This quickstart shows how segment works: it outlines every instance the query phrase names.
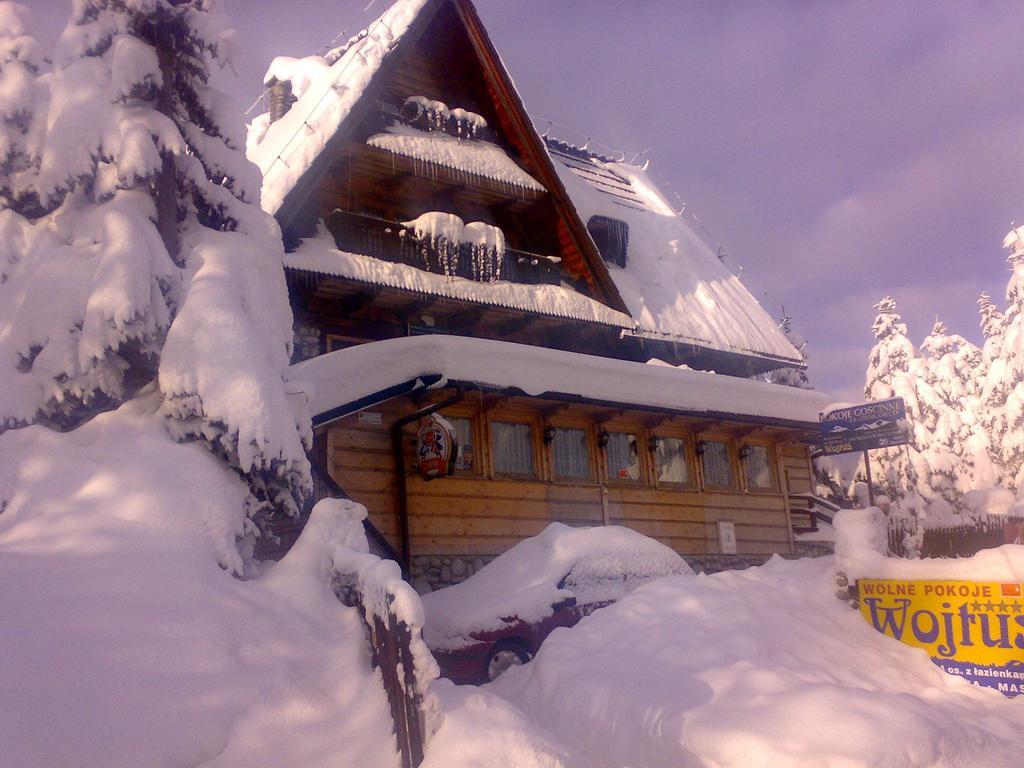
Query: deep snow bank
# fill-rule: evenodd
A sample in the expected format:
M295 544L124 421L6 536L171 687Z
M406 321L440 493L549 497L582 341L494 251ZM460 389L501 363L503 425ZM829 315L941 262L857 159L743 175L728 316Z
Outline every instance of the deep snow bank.
M330 590L316 554L333 540L351 542L352 526L340 509L321 534L321 546L303 547L253 581L238 581L216 565L238 556L232 540L242 531L244 486L201 447L173 443L155 413L156 399L133 402L65 435L34 426L0 435L0 681L0 764L7 766L255 766L397 766L398 762L384 693L371 669L358 613L341 605Z
M977 689L942 672L921 652L880 635L833 595L832 558L786 562L775 558L764 567L709 576L666 578L642 587L621 601L588 617L571 630L555 630L531 664L512 670L490 687L567 743L576 744L596 766L650 768L671 765L713 766L717 768L885 766L889 768L985 767L1012 768L1020 765L1020 736L1024 722L1024 701L1006 699L995 691Z

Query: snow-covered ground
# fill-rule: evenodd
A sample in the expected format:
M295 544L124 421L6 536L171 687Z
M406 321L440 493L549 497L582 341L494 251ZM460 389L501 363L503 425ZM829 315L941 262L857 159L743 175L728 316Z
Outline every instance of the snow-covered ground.
M0 764L6 768L206 766L398 766L385 694L370 666L362 625L356 610L343 607L300 550L255 579L239 581L217 565L238 556L234 540L243 527L245 486L202 446L175 444L156 412L158 397L134 401L65 435L35 426L0 435Z
M594 768L685 766L708 768L851 768L856 765L895 768L1014 768L1021 765L1021 734L1024 727L1024 701L974 687L941 671L924 653L880 635L834 595L832 558L789 562L776 558L763 567L708 576L666 578L644 586L617 604L595 613L570 630L555 630L531 664L514 669L487 688L524 710L530 720L579 750Z
M238 554L233 542L244 526L243 483L200 446L173 443L157 414L158 399L149 395L63 435L33 426L0 437L0 766L351 766L389 768L398 764L385 697L369 657L358 614L338 603L331 591L325 557L362 536L356 511L313 523L283 561L242 581L216 565ZM428 697L441 706L425 764L431 768L609 768L678 765L707 768L887 766L891 768L1019 767L1024 698L1010 699L946 675L921 652L881 636L835 596L832 559L768 563L748 571L660 579L548 639L534 661L482 690L435 681Z

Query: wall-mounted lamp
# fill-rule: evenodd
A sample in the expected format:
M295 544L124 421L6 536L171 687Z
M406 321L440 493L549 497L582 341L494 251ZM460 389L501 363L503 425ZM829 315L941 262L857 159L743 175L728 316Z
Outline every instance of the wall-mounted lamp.
M659 436L654 435L650 437L648 442L650 451L655 452L657 451L663 439Z
M738 452L738 456L741 461L745 461L749 457L751 453L751 449L749 445L744 445L740 447Z
M554 441L556 432L554 427L548 426L543 429L543 442L548 445Z
M695 451L697 456L703 456L706 451L707 445L707 441L701 440L696 443Z
M603 449L608 445L609 439L609 432L602 430L598 435L597 439L597 443L599 447Z

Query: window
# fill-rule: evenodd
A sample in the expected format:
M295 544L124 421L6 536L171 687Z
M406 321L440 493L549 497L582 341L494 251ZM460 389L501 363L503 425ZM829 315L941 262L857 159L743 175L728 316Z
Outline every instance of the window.
M734 487L734 476L727 442L718 440L702 440L703 451L701 458L705 486Z
M454 467L456 471L471 473L474 471L475 451L474 426L471 418L449 417L448 419L455 431L458 444L458 451L455 461Z
M665 483L688 484L690 480L685 441L681 438L675 437L658 437L651 439L656 441L655 458L658 483Z
M494 421L492 425L493 449L493 459L495 472L499 474L531 476L535 475L534 466L532 431L529 424Z
M562 428L554 428L551 443L553 474L556 478L565 479L589 480L591 476L587 433L585 429Z
M747 445L742 449L744 454L743 459L744 474L748 489L760 490L773 488L774 484L771 470L769 450L767 446L759 445Z
M640 479L640 461L637 435L629 433L607 433L607 443L605 447L607 474L609 480L635 481Z
M628 258L628 225L623 221L599 215L591 217L587 224L587 228L603 259L608 263L625 268Z

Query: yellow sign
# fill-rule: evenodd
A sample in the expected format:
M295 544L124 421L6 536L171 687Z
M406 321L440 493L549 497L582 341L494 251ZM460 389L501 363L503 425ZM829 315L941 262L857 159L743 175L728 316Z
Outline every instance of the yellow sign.
M1009 696L1024 694L1024 585L1016 583L945 581L858 580L861 614L876 630L910 645L926 649L934 662L948 673L965 679L976 685L994 688Z

